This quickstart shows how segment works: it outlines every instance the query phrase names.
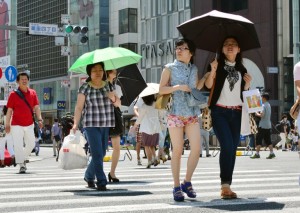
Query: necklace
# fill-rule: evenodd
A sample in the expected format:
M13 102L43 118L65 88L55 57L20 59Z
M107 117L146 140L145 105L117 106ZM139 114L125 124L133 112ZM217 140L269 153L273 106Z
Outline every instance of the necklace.
M235 66L236 62L230 62L226 60L225 61L224 69L228 72L227 79L229 83L230 92L231 91L232 91L236 82L238 81L239 77L238 72L235 68Z

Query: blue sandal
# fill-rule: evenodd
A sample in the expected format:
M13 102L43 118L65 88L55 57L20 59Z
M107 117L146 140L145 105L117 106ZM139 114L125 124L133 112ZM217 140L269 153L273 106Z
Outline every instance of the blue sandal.
M173 194L174 200L180 202L180 201L184 201L184 196L180 187L180 186L178 187L174 187L173 190Z
M186 193L189 198L196 198L196 193L193 189L191 182L185 182L181 184L181 188L184 193Z

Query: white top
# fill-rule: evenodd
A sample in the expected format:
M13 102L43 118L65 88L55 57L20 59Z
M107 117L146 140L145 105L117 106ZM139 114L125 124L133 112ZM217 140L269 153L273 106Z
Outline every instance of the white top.
M149 106L143 103L141 107L138 107L139 113L138 120L137 118L136 124L140 124L140 128L139 131L142 132L147 133L145 134L151 135L162 132L161 131L161 128L159 118L159 113L157 109L155 109L155 101L152 106Z
M237 82L236 82L232 91L230 91L229 87L229 83L226 77L220 96L217 102L217 104L218 104L226 106L240 106L242 105L242 101L240 97L241 91L241 86L240 88L241 82L241 75L238 71L239 78Z
M139 108L144 104L143 99L139 97L135 105L134 104L134 108L138 109Z
M294 74L294 81L300 80L300 62L298 62L294 67L293 76Z
M116 84L115 86L116 90L115 91L118 98L121 98L123 95L122 90L120 86Z

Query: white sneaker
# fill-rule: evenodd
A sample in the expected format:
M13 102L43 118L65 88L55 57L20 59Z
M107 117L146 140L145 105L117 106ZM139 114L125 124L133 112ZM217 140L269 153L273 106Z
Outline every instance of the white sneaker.
M152 161L148 161L148 164L146 168L151 168L151 165L153 165L153 162Z
M137 166L138 165L142 165L141 160L138 160Z

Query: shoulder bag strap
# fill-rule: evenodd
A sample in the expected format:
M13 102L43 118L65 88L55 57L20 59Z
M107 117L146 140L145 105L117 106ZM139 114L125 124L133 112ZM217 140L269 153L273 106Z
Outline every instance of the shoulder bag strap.
M24 101L28 107L29 107L32 114L33 122L34 120L34 114L32 109L30 105L23 94L19 89L16 89L14 90L23 101L24 99Z

